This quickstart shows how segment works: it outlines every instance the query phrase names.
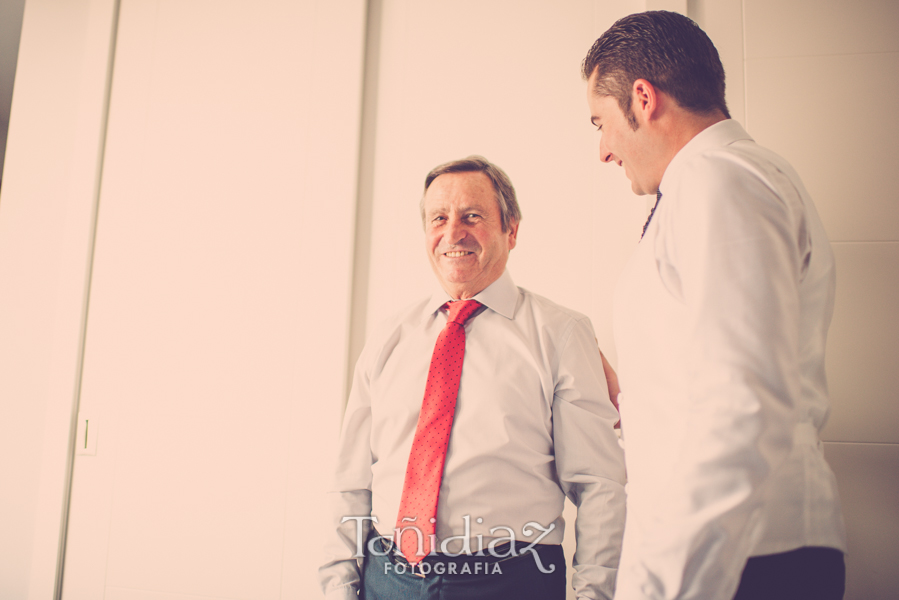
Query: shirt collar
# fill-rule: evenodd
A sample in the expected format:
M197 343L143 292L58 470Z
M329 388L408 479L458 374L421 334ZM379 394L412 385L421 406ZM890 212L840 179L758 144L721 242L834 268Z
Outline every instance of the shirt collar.
M664 174L659 188L664 195L667 189L666 183L676 179L679 171L691 158L709 149L722 147L741 140L753 141L751 137L738 122L732 119L725 119L706 128L691 139L685 146L681 148L669 164Z
M495 281L472 298L488 308L509 319L513 318L520 291L514 283L508 270L504 270L503 274ZM423 310L422 321L434 315L444 304L453 299L439 286L427 302Z

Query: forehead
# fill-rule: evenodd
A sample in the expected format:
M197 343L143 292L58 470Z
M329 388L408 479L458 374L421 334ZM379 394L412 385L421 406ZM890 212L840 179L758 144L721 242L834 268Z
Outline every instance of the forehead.
M496 194L492 182L487 175L481 172L458 172L442 174L433 180L425 195L425 211L446 209L450 207L479 207L485 209L498 208L496 204Z

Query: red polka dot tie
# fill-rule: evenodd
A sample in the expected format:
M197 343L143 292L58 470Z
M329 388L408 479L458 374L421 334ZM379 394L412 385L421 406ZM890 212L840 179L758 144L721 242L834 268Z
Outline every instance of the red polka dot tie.
M436 520L439 491L455 409L464 355L465 343L464 324L482 304L473 300L447 302L448 322L438 337L431 360L425 392L407 467L396 527L400 533L398 542L402 552L410 564L416 564L431 552Z

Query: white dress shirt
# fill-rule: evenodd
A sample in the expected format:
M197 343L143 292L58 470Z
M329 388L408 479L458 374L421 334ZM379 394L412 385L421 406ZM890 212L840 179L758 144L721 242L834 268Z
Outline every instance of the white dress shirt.
M468 537L473 554L499 537L557 545L563 538L562 510L566 494L578 507L573 583L579 598L612 598L624 525L624 460L613 427L619 416L611 403L590 319L515 286L507 271L499 279L473 298L485 306L466 323L466 347L454 420L440 491L436 527L438 545L451 536L463 536L446 547L451 552L460 552L463 538ZM392 538L408 461L435 342L448 317L441 307L450 298L441 290L389 320L367 343L358 361L342 429L333 495L335 527L344 516L375 515L378 533ZM356 520L337 527L326 547L328 562L320 570L321 585L329 598L353 598L361 580L356 558Z
M820 219L798 176L782 158L757 145L736 121L726 120L705 129L687 144L670 163L659 186L663 195L644 237L626 267L616 291L614 329L619 359L620 407L628 473L628 518L615 599L730 599L735 591L748 556L779 553L805 546L846 547L835 478L824 459L818 435L830 412L824 368L825 343L834 300L834 258Z

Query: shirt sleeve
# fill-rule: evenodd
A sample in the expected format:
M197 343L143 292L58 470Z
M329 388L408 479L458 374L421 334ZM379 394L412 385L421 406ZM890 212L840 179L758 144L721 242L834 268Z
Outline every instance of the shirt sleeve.
M661 270L670 274L666 284L685 304L687 322L683 361L687 401L684 407L690 430L681 448L659 449L676 453L675 466L666 482L673 492L667 501L654 504L640 548L626 548L617 599L730 598L735 593L743 568L759 534L761 501L769 474L790 454L797 413L795 402L800 393L798 348L800 313L799 285L808 249L801 200L789 178L775 169L732 156L701 156L685 166L656 254Z
M561 486L566 495L578 508L575 524L576 550L573 559L573 586L578 599L611 599L614 593L625 518L625 472L623 455L614 426L618 419L618 413L609 399L602 363L592 326L585 316L576 322L560 354L553 403L553 433L556 467Z
M324 545L324 551L327 561L319 569L319 580L326 598L332 600L356 598L361 584L361 569L365 543L372 526L371 467L372 463L371 442L371 402L368 352L364 350L357 364L340 436L334 480L329 495L333 528Z

